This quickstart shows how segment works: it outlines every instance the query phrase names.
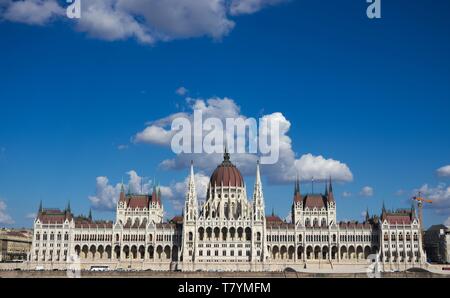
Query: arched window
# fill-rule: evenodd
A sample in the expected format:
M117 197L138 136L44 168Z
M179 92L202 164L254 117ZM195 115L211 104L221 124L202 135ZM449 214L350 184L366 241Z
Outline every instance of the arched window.
M259 232L257 232L257 241L261 241L261 233Z
M193 241L193 233L191 232L189 232L189 236L187 237L189 237L189 241Z

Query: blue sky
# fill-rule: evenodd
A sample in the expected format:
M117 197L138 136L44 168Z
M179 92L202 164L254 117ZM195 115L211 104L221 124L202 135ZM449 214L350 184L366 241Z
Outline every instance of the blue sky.
M235 26L224 31L202 31L196 23L194 31L177 35L172 27L160 27L167 37L149 44L132 35L112 38L57 15L40 23L28 23L7 13L9 0L0 2L0 199L0 210L6 226L31 226L30 214L36 211L41 199L46 207L64 207L69 199L76 213L87 213L92 203L89 197L96 196L96 178L104 176L114 188L131 169L141 176L156 178L162 186L173 187L187 175L189 169L167 170L160 167L161 161L175 157L169 148L155 144L133 143L131 138L145 129L147 123L187 109L186 97L206 100L213 97L232 99L244 115L257 117L280 111L291 124L288 134L297 158L309 153L346 164L353 175L353 181L335 182L335 191L338 203L338 217L342 220L362 220L361 214L368 206L370 213L379 213L383 200L389 208L410 207L413 191L420 188L438 202L424 212L426 225L445 222L450 215L450 179L445 171L438 174L437 169L450 164L450 56L450 3L443 0L430 2L398 0L382 1L382 20L370 20L365 16L366 1L288 1L262 7L253 12L231 13L220 17L233 22ZM288 214L292 198L293 186L288 183L268 183L264 185L267 213L273 209L283 218ZM95 207L94 217L112 218L115 213ZM178 213L169 199L165 204L169 216ZM249 174L246 178L250 197L254 178ZM179 96L175 91L182 86L190 91L184 96ZM363 195L362 189L367 186L373 188L373 196ZM301 185L304 192L311 191L310 182ZM316 188L322 190L323 184L316 184Z

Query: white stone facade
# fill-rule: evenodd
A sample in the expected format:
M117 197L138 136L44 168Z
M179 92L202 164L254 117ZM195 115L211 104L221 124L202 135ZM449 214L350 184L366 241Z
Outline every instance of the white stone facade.
M78 255L83 270L99 266L111 269L205 271L280 271L289 268L300 270L316 265L333 269L342 266L368 264L367 258L372 254L378 254L385 269L403 270L412 267L420 267L425 261L419 224L413 209L394 212L387 212L384 207L381 216L367 217L364 223L350 222L336 222L336 205L330 180L324 194L300 194L300 183L296 181L292 210L292 219L289 224L273 214L266 217L263 189L258 165L256 165L256 179L251 200L247 199L246 186L237 168L231 163L229 155L225 154L224 161L211 176L206 201L199 206L194 180L194 170L192 164L183 215L163 223L163 207L160 191L155 188L152 194L144 195L126 194L123 189L118 202L115 222L95 221L90 217L73 217L69 207L64 211L40 208L34 227L33 243L29 259L30 267L41 266L47 269L66 269L68 256Z

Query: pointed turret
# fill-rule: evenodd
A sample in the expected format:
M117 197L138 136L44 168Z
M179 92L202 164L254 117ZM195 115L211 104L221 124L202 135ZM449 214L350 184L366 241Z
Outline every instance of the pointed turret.
M327 198L329 202L333 202L335 201L333 192L332 181L331 176L329 180L329 184Z
M39 206L38 213L41 213L43 210L42 204L42 200L41 199Z
M71 213L71 208L70 201L69 199L68 204L66 210L66 212Z
M92 220L92 208L90 208L88 218L91 222Z
M260 171L260 163L258 159L257 163L255 179L254 191L253 196L253 200L255 219L258 220L263 220L265 217L265 205L263 193L262 186Z
M188 183L188 189L186 197L185 208L185 218L188 220L193 220L197 219L198 211L198 206L196 189L195 182L195 177L193 161L191 161L190 173Z
M301 202L302 198L301 195L300 184L299 175L297 174L295 185L294 196L294 204L298 202Z
M125 189L123 181L123 179L122 177L121 189L119 197L119 201L124 201L125 199Z
M157 196L157 201L159 205L163 204L161 202L161 188L159 184L158 183Z
M157 192L156 183L154 183L153 188L153 190L151 196L151 201L154 203L158 203Z
M366 222L368 222L370 218L369 211L368 207L367 206L365 218Z

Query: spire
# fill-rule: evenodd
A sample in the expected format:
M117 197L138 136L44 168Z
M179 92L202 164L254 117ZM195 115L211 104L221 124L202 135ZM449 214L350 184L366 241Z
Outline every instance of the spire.
M225 145L224 152L224 161L222 162L227 163L231 162L230 161L230 155L227 148L227 145Z
M158 186L158 192L157 190L158 203L161 204L161 188L159 183Z
M274 208L272 208L272 217L275 216Z
M298 172L297 171L296 177L294 191L294 195L295 195L300 192L299 176Z
M260 185L261 185L260 168L260 161L258 159L257 163L256 176L255 184L256 183Z
M42 204L42 200L40 200L40 202L38 211L40 214L43 210Z
M194 165L193 167L194 163L192 159L191 161L190 170L190 178L193 179L194 175Z
M193 161L191 159L190 176L189 174L188 190L186 196L186 206L185 204L186 211L184 215L185 219L189 220L193 220L197 219L198 209L197 195L196 190L195 181L195 177Z
M71 213L71 208L70 201L69 199L68 204L66 210L68 213Z
M255 217L257 220L261 220L266 217L265 216L265 208L263 192L260 171L260 163L258 159L257 163L255 181L253 197L253 204Z
M369 212L369 210L367 206L366 213L366 217L365 215L366 222L369 221L370 217Z
M335 201L333 192L332 181L331 177L330 175L329 182L327 197L328 201L331 202Z
M301 197L300 186L300 182L298 173L297 173L295 185L294 198L294 204L301 201L302 200Z
M125 193L124 184L123 180L123 176L122 175L121 189L121 193Z
M90 208L88 217L90 221L91 220L92 222L92 208Z
M327 182L325 182L325 196L328 196L329 192L328 189L329 191L329 186Z

